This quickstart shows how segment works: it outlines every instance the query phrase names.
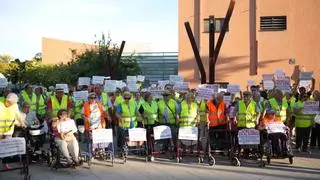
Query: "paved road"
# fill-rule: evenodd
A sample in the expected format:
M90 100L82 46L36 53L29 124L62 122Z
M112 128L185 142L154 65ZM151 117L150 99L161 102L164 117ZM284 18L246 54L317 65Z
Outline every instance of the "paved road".
M104 179L113 180L139 180L160 179L171 180L216 179L266 179L270 179L274 180L279 179L320 179L320 151L314 151L311 155L307 154L299 154L300 157L294 157L294 165L289 165L287 160L275 160L264 168L260 168L255 165L245 165L241 167L236 167L230 166L226 159L218 159L216 167L210 167L204 164L199 165L195 163L198 160L191 158L185 159L186 164L177 164L171 161L157 160L154 162L144 162L138 159L128 160L126 164L120 164L120 160L116 160L114 167L107 166L111 164L96 162L89 170L86 165L85 165L76 169L67 169L51 170L44 164L36 164L30 166L30 172L33 180L106 180ZM17 172L8 172L0 175L0 180L14 180L22 179L22 176Z

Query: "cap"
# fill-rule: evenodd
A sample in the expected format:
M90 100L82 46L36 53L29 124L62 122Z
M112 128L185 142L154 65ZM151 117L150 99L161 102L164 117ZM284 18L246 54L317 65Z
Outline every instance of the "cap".
M58 92L64 92L64 89L62 88L56 88L54 89Z
M275 114L275 111L273 109L269 109L265 112L268 114Z
M19 99L17 95L14 93L9 93L6 98L6 100L12 103L17 103Z
M96 93L94 92L92 92L88 94L88 97L96 97Z
M128 96L132 96L131 95L129 91L125 91L123 95L124 97Z

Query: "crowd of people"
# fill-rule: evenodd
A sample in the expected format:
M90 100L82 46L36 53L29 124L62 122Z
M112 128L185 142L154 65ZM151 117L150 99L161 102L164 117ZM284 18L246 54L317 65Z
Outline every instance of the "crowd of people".
M306 88L302 87L285 93L278 89L266 91L257 86L251 86L248 91L242 92L237 95L224 91L214 94L207 100L199 98L196 89L191 89L187 92L176 92L171 84L164 88L161 98L155 98L151 92L130 92L128 88L118 89L114 92L108 93L104 92L102 86L98 85L83 86L77 87L77 91L88 91L88 100L74 100L72 93L65 93L64 89L49 87L48 93L44 87L34 87L27 84L22 91L17 94L12 92L9 88L4 88L0 100L0 139L7 139L13 137L24 137L26 128L40 127L42 134L52 134L62 153L71 164L73 159L78 164L79 150L78 141L88 142L90 131L100 128L113 128L114 133L118 140L118 147L123 147L126 133L129 129L137 127L147 127L147 137L152 133L152 127L159 125L165 125L171 128L172 138L176 140L179 127L200 127L199 139L205 139L208 135L218 137L212 133L217 129L229 129L234 132L245 128L272 131L272 129L268 129L268 124L279 123L288 129L290 138L295 137L295 147L298 152L309 152L311 148L320 148L320 129L319 114L304 114L304 103L308 101L320 101L320 95L319 91L306 92ZM280 154L285 152L276 152L287 147L279 148L278 139L284 138L280 135L268 137L274 139L273 144L274 152ZM231 96L231 101L226 103L223 96ZM1 161L9 168L6 158ZM309 142L311 136L311 144Z

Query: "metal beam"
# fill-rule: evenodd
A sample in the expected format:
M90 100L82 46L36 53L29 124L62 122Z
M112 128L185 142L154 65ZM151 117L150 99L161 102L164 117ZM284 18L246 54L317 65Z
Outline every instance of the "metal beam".
M112 72L116 71L116 75L118 75L119 72L117 71L120 63L122 54L125 46L126 41L122 41L121 44L118 54L116 58L115 67L114 65L113 70ZM114 73L111 73L110 75L112 80L114 77Z
M256 32L256 0L250 0L249 11L249 33L250 51L250 75L257 75L258 61L257 47Z
M215 41L215 17L213 16L209 16L209 84L214 84L215 78L215 66L214 59Z
M195 59L197 63L201 76L201 84L205 84L206 82L206 73L200 56L198 48L196 44L195 38L194 38L192 30L189 22L185 22L184 24L192 47L194 53Z

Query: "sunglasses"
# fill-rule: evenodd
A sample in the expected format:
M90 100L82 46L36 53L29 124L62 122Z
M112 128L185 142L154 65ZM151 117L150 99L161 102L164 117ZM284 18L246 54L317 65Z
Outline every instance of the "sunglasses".
M162 95L165 97L166 97L170 96L167 94Z
M132 98L128 97L123 98L126 100L130 100Z
M96 97L89 97L89 99L96 99Z

